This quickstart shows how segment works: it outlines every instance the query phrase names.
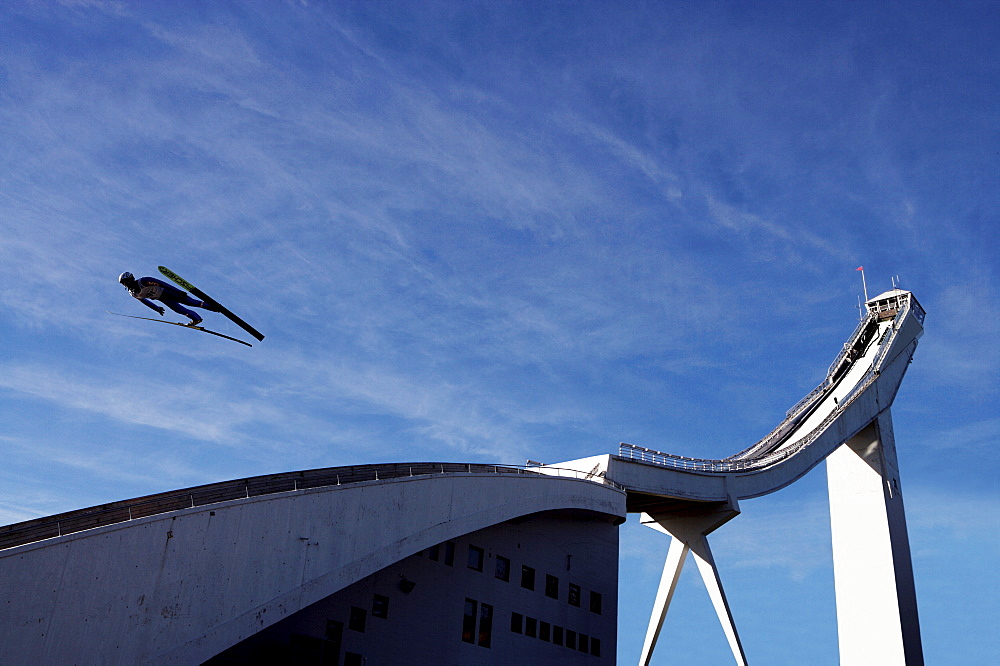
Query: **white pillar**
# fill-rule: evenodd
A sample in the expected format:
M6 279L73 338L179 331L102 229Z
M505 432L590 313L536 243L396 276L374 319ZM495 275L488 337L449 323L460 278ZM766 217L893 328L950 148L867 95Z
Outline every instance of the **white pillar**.
M717 566L712 555L707 538L703 536L698 543L691 545L691 552L694 557L709 595L717 614L736 662L740 666L747 666L744 650L738 635L732 613L723 589Z
M672 538L666 559L646 634L639 662L641 666L648 666L658 639L668 609L675 591L684 562L689 551L688 546L680 539Z
M922 666L923 660L912 567L890 413L886 409L868 426L827 458L839 648L841 665Z
M689 502L665 512L643 513L641 522L672 537L646 634L640 660L640 666L648 666L687 555L689 551L694 557L738 666L746 666L746 659L708 542L707 535L740 513L735 500L731 498L729 502L725 504Z

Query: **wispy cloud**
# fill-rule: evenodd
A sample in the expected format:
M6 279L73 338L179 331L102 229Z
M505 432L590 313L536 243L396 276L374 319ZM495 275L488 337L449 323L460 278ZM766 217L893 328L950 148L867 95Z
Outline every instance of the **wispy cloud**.
M907 520L916 556L938 556L951 552L951 548L941 545L950 540L979 543L981 548L992 549L994 556L1000 556L1000 493L987 493L937 489L929 485L918 485L908 484L904 489L904 501L906 505Z
M148 379L122 381L122 375L110 379L93 375L85 377L44 365L6 363L0 370L0 387L49 403L80 410L107 417L120 422L150 427L217 443L231 443L238 438L238 431L249 427L253 422L274 419L273 410L265 404L236 400L219 403L217 392L198 387Z
M683 195L679 187L679 178L662 163L660 159L637 146L611 133L607 128L577 117L558 118L556 124L602 146L623 164L639 171L653 183L664 188L664 192L670 199L677 199Z
M803 262L802 255L806 253L808 248L839 262L849 262L853 254L804 225L793 228L764 218L732 205L727 204L709 195L707 199L708 210L716 223L744 239L751 241L759 253L759 260L771 261L778 257L782 257L786 260L793 259L798 263Z
M1000 417L989 418L965 421L944 430L921 433L922 442L928 449L945 450L960 450L970 456L991 451L1000 443Z

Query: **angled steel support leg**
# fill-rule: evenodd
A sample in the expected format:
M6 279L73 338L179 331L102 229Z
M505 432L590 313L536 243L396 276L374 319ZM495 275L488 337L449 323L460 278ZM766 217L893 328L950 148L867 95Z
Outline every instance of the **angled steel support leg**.
M691 546L691 552L697 563L704 582L737 664L743 666L747 664L744 650L738 635L732 613L724 592L718 570L710 550L707 538L703 536L698 544Z
M672 537L646 634L640 660L640 666L648 666L687 555L689 551L694 557L738 666L746 666L746 659L708 542L707 535L738 514L739 510L734 499L721 505L690 502L672 506L669 510L644 513L640 522Z
M923 658L912 566L890 414L886 409L869 425L827 458L840 664L844 666L879 664L899 666L922 666Z
M670 545L658 589L646 634L640 659L640 666L648 666L659 635L689 549L681 539L673 538Z

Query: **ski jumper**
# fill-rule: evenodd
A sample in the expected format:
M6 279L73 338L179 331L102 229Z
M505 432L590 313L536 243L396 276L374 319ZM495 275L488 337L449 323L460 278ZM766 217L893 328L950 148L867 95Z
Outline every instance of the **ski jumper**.
M189 318L196 324L202 321L202 317L196 313L184 307L184 305L208 309L205 302L194 299L184 291L156 278L150 277L142 277L137 280L138 289L129 288L130 294L148 307L162 314L161 309L150 301L157 300L161 302L173 311Z

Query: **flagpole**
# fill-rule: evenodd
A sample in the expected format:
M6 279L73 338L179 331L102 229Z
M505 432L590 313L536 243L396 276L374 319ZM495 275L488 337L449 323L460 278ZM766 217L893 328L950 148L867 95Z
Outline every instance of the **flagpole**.
M864 268L862 265L855 270L861 272L862 275L864 294L866 304L868 300L866 283L865 279Z

